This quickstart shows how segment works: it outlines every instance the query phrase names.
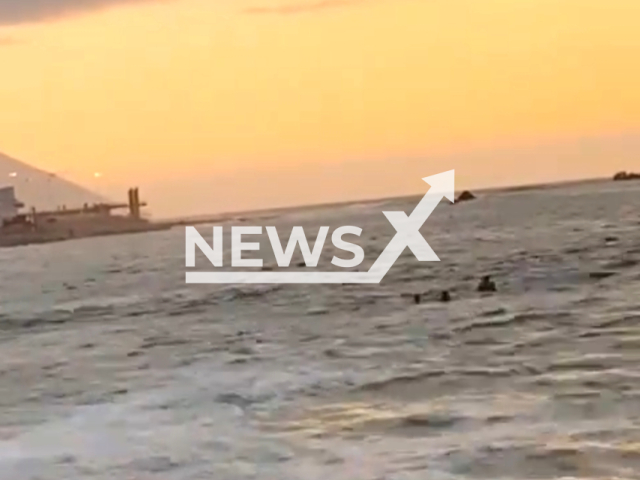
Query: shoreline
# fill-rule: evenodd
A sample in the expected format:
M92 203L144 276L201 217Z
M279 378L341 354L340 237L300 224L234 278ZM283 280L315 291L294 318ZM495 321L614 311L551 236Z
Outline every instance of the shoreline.
M159 231L169 230L177 225L173 222L148 222L143 225L131 226L126 228L109 230L97 230L79 235L71 235L66 233L52 232L34 232L15 234L0 235L0 248L11 248L24 246L54 243L87 238L101 237L152 232Z
M37 233L29 233L4 235L0 233L0 248L9 248L23 246L62 242L75 239L121 235L170 230L176 227L218 223L233 220L243 221L245 217L269 218L270 217L300 210L316 210L354 205L365 205L382 202L388 202L409 199L419 196L419 193L411 195L315 204L279 207L267 209L236 211L193 217L172 218L145 222L139 225L130 225L120 228L101 230L100 229L79 235ZM609 178L596 178L564 181L560 182L516 185L512 186L483 188L472 190L476 193L514 193L530 191L549 190L581 185L587 185L597 183L615 183Z
M190 217L169 217L161 221L173 222L175 226L194 225L225 221L247 217L256 217L260 218L269 217L299 210L310 210L357 205L366 205L383 202L389 202L410 199L419 197L424 194L417 193L407 195L350 200L334 202L309 204L250 210L227 211L220 213L207 214ZM505 193L555 189L560 188L597 183L603 183L614 182L608 177L591 178L547 183L524 184L518 185L455 190L456 195L466 190L476 193Z

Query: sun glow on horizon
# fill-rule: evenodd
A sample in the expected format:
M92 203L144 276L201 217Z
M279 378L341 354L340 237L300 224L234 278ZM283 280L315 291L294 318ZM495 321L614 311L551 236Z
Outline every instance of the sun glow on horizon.
M225 174L239 169L268 169L347 160L429 156L496 146L640 131L640 31L637 27L640 5L636 0L568 0L564 2L545 0L467 0L425 2L416 0L375 0L291 14L276 9L288 2L178 0L138 3L40 23L0 27L0 37L13 39L0 45L0 149L47 170L69 169L86 178L101 173L122 184L133 178L163 182L176 176ZM270 13L247 13L251 7L271 7Z

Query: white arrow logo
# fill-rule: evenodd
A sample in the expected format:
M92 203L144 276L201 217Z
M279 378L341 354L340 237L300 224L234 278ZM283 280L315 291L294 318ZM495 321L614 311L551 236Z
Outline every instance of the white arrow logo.
M454 203L455 171L451 170L443 173L423 178L431 187L408 217L403 211L383 212L397 232L376 261L367 272L274 272L267 271L253 272L186 272L186 283L252 283L256 284L277 283L293 284L298 283L322 283L326 284L347 283L380 283L407 246L419 261L439 261L438 257L419 231L443 197Z

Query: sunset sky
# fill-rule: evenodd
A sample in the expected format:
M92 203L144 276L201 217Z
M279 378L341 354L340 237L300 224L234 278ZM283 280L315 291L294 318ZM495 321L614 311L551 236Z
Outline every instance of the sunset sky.
M115 197L124 197L126 188L136 183L160 216L421 192L424 187L419 178L455 167L460 186L472 187L608 175L619 169L640 169L640 0L12 0L0 0L0 151Z

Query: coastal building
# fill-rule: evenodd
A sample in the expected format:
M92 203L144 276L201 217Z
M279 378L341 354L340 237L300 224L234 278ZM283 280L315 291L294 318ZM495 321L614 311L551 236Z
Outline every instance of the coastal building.
M0 187L0 222L14 218L17 215L20 208L24 207L24 205L16 199L14 186L8 186L6 187Z

